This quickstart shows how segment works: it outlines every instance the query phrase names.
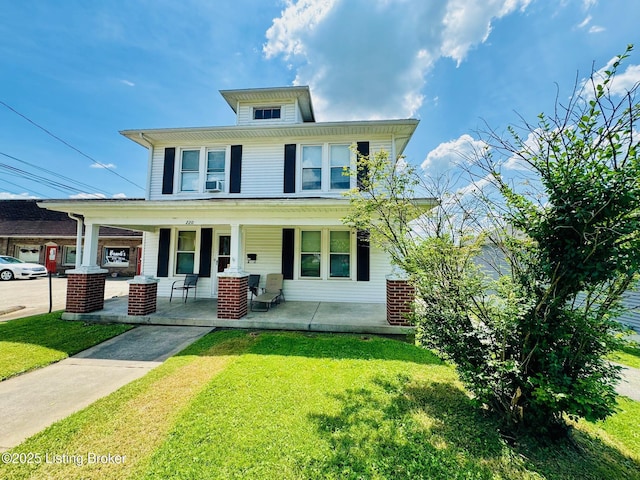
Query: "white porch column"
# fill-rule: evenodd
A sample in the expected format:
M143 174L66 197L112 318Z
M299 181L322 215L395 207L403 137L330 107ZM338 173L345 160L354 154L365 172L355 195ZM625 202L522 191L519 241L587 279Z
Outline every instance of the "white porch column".
M82 266L82 253L83 249L82 245L83 237L83 229L84 223L82 218L76 218L77 226L76 247L75 268L78 269Z
M227 273L243 273L244 261L242 257L242 226L239 224L231 224L230 253L230 262L229 267L224 271Z
M87 223L85 231L84 246L82 253L82 267L97 267L97 255L99 231L100 225Z

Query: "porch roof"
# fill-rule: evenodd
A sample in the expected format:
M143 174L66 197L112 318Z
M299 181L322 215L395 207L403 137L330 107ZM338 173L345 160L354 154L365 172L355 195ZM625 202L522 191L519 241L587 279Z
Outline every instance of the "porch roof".
M96 199L44 200L38 202L39 206L50 210L67 212L83 216L88 223L122 227L144 231L154 231L158 226L181 225L239 224L246 225L342 225L341 218L347 214L350 207L349 200L344 198L253 198L215 198L192 200ZM423 198L415 200L425 211L437 204L434 198Z

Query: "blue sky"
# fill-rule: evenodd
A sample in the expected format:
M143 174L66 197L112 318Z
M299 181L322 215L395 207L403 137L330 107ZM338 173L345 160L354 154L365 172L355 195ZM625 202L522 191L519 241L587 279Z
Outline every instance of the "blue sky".
M419 118L421 122L405 153L408 162L423 166L430 176L445 170L473 143L485 121L498 132L518 121L518 114L532 121L539 112L551 112L558 87L560 99L568 97L575 81L604 66L631 42L638 48L621 71L628 85L640 80L640 3L636 0L272 0L196 0L24 1L0 0L0 198L143 197L146 181L147 151L118 134L123 129L232 125L236 118L217 91L223 89L310 85L317 121L399 118Z

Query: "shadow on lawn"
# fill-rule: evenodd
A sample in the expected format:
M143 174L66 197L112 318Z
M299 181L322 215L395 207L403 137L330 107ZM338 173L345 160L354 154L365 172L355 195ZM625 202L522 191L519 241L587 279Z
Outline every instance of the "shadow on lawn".
M428 350L419 348L405 342L372 335L334 334L314 333L258 331L250 332L234 330L220 330L208 335L193 348L185 350L182 354L215 355L226 354L225 348L221 348L226 343L231 345L240 343L248 348L248 353L262 355L295 356L312 358L367 360L383 360L409 362L425 365L439 365L443 363L437 356ZM214 348L207 349L206 344L214 345Z
M304 478L373 478L407 479L426 478L430 479L483 478L524 478L539 475L552 479L593 479L640 478L640 465L598 440L577 431L574 440L552 445L543 445L533 440L512 447L505 444L498 433L492 420L483 416L464 391L448 383L418 383L402 375L391 381L379 378L372 389L350 390L334 397L340 402L340 411L334 415L312 415L320 434L330 445L331 454L324 458L307 461L300 465Z

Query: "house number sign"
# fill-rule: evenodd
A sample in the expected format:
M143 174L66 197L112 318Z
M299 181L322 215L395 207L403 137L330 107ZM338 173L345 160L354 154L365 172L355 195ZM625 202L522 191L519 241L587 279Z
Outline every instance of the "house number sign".
M188 225L194 225L195 221L194 223L194 220L186 220L185 224Z

